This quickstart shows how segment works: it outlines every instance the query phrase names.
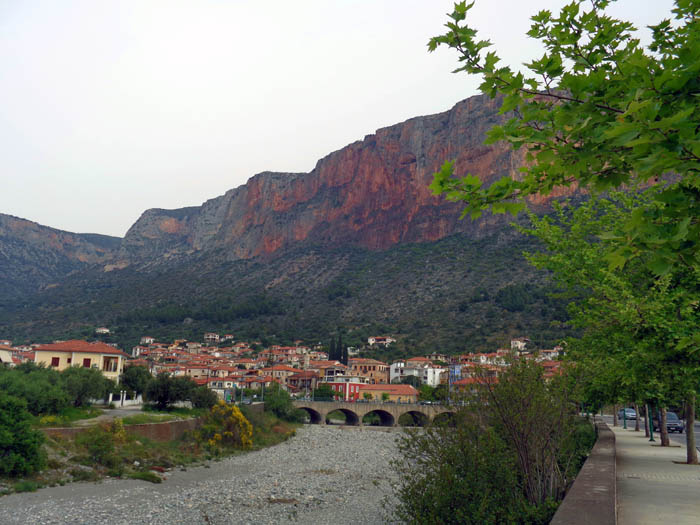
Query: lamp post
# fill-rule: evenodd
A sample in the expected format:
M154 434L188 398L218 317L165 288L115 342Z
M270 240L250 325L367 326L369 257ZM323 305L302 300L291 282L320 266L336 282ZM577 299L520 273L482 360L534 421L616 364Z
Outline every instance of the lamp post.
M627 429L627 423L626 412L626 408L623 407L623 429Z
M655 440L653 434L653 416L651 408L651 405L648 403L646 408L647 412L647 417L650 439L649 437L649 442L655 442Z

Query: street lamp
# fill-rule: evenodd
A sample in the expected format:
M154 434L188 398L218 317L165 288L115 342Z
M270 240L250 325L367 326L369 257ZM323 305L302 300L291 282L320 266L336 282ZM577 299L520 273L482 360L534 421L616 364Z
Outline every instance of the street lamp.
M650 404L648 403L646 408L647 412L647 419L650 437L649 442L655 442L655 440L653 434L653 416L652 411L650 408Z

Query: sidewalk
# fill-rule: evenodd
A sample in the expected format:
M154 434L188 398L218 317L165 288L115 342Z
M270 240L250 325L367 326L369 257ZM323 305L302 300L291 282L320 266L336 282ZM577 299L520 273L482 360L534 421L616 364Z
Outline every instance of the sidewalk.
M696 525L700 523L700 467L674 463L686 461L686 454L684 446L659 447L659 435L655 434L656 443L650 443L642 431L627 430L610 425L616 436L618 525L660 524L668 523Z

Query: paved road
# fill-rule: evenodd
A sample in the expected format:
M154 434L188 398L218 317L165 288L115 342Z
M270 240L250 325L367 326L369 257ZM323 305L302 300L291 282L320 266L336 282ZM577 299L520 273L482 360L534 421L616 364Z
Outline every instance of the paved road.
M93 425L99 422L105 421L109 421L115 418L122 418L131 416L142 413L142 405L135 405L133 406L123 407L112 409L102 409L102 414L94 418L81 420L75 422L74 425L80 427Z

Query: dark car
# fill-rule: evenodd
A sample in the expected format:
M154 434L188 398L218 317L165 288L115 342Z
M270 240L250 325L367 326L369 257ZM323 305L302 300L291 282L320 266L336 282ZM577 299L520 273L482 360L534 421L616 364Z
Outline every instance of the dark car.
M676 432L683 433L684 429L684 422L680 420L676 413L672 412L666 412L666 427L668 432ZM654 417L653 422L654 430L659 432L660 426L660 419L658 414Z

